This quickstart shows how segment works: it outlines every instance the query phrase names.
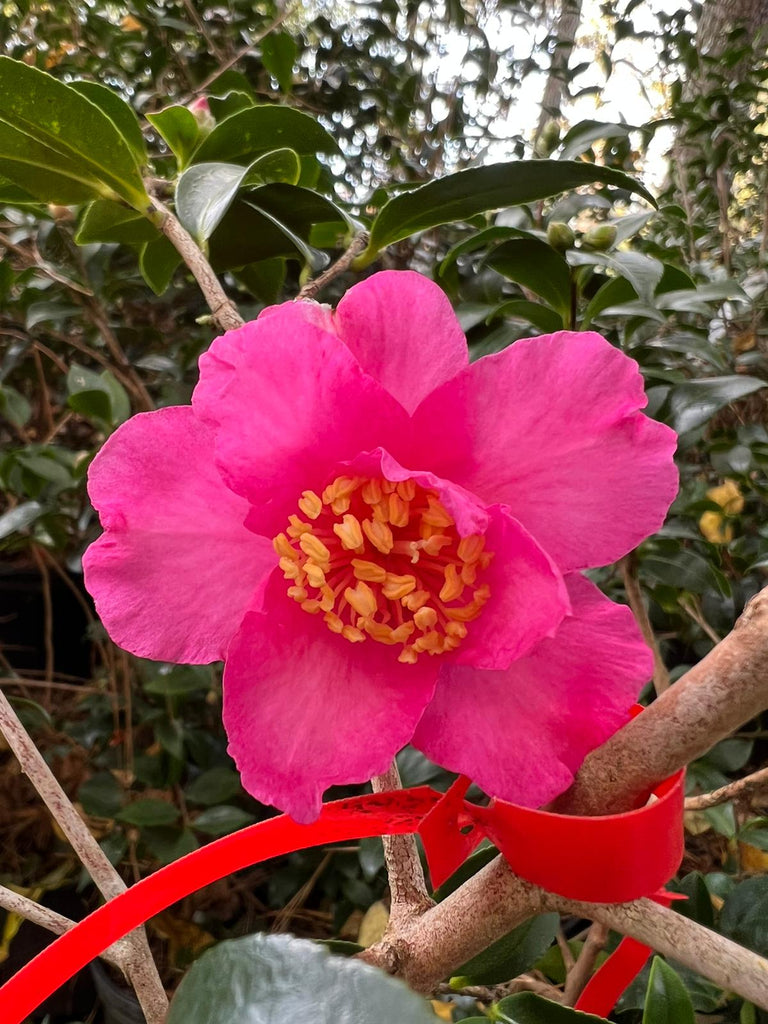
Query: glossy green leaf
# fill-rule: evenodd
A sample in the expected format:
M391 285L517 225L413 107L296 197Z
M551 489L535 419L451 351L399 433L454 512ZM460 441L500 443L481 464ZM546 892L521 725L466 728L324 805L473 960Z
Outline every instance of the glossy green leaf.
M732 402L751 394L767 386L767 382L758 378L744 375L731 375L686 381L673 388L668 401L669 411L669 423L679 433L684 433L702 426L718 411Z
M187 696L194 693L207 692L211 687L211 680L209 672L199 666L174 666L169 669L164 667L149 679L144 682L143 688L146 693L158 695L165 697L176 697Z
M74 203L99 195L122 198L139 211L145 211L151 205L142 181L135 151L104 111L79 92L38 69L0 55L0 172L45 202Z
M0 515L0 540L14 533L25 529L37 520L43 512L43 507L38 501L28 501L20 504Z
M125 807L114 816L119 820L137 827L170 825L178 819L179 811L174 805L161 800L148 798L139 800Z
M162 235L142 246L139 255L139 268L144 279L155 294L162 295L170 284L176 270L183 262L181 257L174 245L165 236Z
M186 799L190 802L205 805L222 804L242 793L239 775L234 770L223 765L219 765L202 773L185 790Z
M295 249L302 257L305 264L315 273L325 268L330 263L330 256L306 242L286 224L281 221L255 203L246 203L258 212L280 230L293 245Z
M275 104L266 104L246 108L232 115L219 123L201 144L194 155L195 162L229 162L249 164L259 155L281 148L289 148L300 154L334 153L338 151L337 144L315 119L296 109Z
M571 284L569 268L564 258L547 244L535 238L516 238L503 243L491 252L485 263L504 276L540 296L560 314L562 318L567 319L570 306Z
M281 92L287 94L291 92L293 79L293 67L297 54L297 45L292 36L286 32L281 31L271 33L263 39L261 44L262 56L262 63L267 70L278 82Z
M409 990L405 984L358 960L330 955L327 949L312 942L285 935L254 934L243 938L222 942L199 958L184 977L171 1003L166 1024L221 1024L224 1020L243 1024L272 1024L277 1021L310 1021L314 1024L382 1024L383 1020L403 1024L435 1024L435 1018L427 1001Z
M253 815L235 806L220 805L212 807L198 815L192 824L194 829L213 836L219 836L228 834L253 823L255 819Z
M720 916L720 929L723 934L740 944L764 956L768 955L768 877L754 877L740 883L726 897Z
M109 117L124 139L134 151L141 167L147 162L147 154L139 120L134 111L121 97L118 93L101 83L81 80L68 83L71 88L99 107Z
M594 120L583 120L572 127L561 140L561 149L558 157L563 160L571 160L583 153L596 141L627 137L634 130L633 126L617 123L605 123Z
M517 229L504 226L495 225L462 239L452 247L440 263L438 272L439 276L443 277L460 256L474 252L484 248L491 243L512 237Z
M632 301L636 296L636 291L624 277L613 277L607 279L594 294L583 311L580 329L587 330L595 319L605 310L617 305Z
M189 162L201 136L199 125L193 113L183 105L172 105L159 111L146 115L148 120L164 139L177 159L180 169L186 167Z
M695 1024L694 1009L689 995L682 981L673 968L659 957L654 957L650 972L643 1016L643 1024Z
M441 224L464 221L479 213L536 201L585 184L603 183L638 194L655 205L653 198L641 184L619 171L580 162L549 160L531 160L511 162L468 169L431 182L393 198L381 209L373 223L369 246L357 261L358 268L367 266L381 249L413 234Z
M198 849L200 844L191 829L167 825L163 826L150 826L142 828L141 839L152 855L162 865L169 864Z
M663 263L642 253L617 251L610 253L572 250L568 254L568 262L573 266L599 266L608 268L621 277L626 278L633 287L641 300L653 307L655 290L661 280L664 270Z
M494 1018L502 1024L588 1024L592 1022L604 1021L606 1019L590 1014L583 1013L528 992L524 992L503 998L493 1008Z
M248 169L231 163L210 162L194 164L181 174L176 191L176 212L181 222L202 248L221 221L234 199Z
M554 939L560 924L558 913L540 914L522 924L456 970L456 987L464 987L468 985L492 985L507 981L527 971L542 957Z
M97 199L86 208L80 220L75 238L76 242L81 245L93 243L109 243L138 244L147 242L159 237L159 231L147 219L137 212L109 199Z
M249 168L244 181L245 185L275 182L282 182L294 185L298 184L301 174L301 160L298 153L290 148L285 147L267 153L253 161Z
M130 415L130 402L124 388L109 370L97 373L77 364L72 364L67 377L67 385L69 394L68 403L72 409L83 415L96 418L113 427L125 421Z
M32 406L25 396L15 388L6 384L0 384L0 416L6 419L16 427L22 427L30 420L32 413Z
M104 818L113 818L121 809L124 798L123 788L113 774L107 771L96 773L80 785L78 792L78 800L87 814Z

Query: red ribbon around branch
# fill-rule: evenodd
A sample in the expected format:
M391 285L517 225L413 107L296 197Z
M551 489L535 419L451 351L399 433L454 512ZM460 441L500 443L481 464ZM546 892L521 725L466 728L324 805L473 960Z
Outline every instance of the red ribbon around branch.
M164 867L105 904L51 944L0 988L0 1004L3 1024L22 1024L41 1002L109 946L175 902L230 873L274 857L318 845L389 834L419 833L423 840L434 887L442 883L485 836L495 844L518 875L567 898L603 903L624 902L656 892L674 875L682 855L683 771L660 784L647 806L622 814L593 817L567 816L525 808L496 800L482 808L463 799L470 782L462 777L444 796L427 786L327 803L315 824L299 826L284 814L217 840ZM625 940L586 989L582 998L608 1012L607 998L615 999L642 967L650 951L645 946L642 961L635 940ZM617 955L616 967L606 970Z

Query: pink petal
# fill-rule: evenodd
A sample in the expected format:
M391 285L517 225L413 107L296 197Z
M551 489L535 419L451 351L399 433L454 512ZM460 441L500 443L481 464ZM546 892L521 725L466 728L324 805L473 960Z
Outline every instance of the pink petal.
M268 541L251 533L243 526L248 504L225 487L214 465L212 436L188 407L174 407L135 416L110 436L89 469L89 493L106 532L84 553L85 582L109 635L116 643L139 656L185 663L205 663L222 659L262 576L275 564L276 556Z
M244 788L260 801L281 808L302 824L316 819L324 790L332 785L364 782L387 769L397 751L409 741L415 726L433 692L438 668L436 658L420 659L417 665L401 665L396 660L400 649L371 641L354 644L328 630L321 617L307 614L285 593L286 582L278 571L265 582L263 600L257 598L230 647L224 678L224 723L229 739L229 750L240 770Z
M216 432L216 460L226 484L254 505L248 521L250 528L271 535L283 529L304 489L321 490L330 467L382 442L402 448L409 429L408 418L401 406L371 377L366 374L345 344L307 313L304 303L287 303L269 310L267 315L215 340L200 360L201 379L193 395L193 408Z
M576 574L566 578L574 613L563 621L559 631L504 671L487 672L453 665L442 666L435 695L420 721L412 742L431 759L452 771L469 775L487 794L527 806L542 806L569 787L584 757L627 721L629 708L652 671L652 658L627 607L612 603L587 579Z
M340 301L334 317L336 329L367 373L377 380L411 413L430 392L466 367L468 360L466 340L448 299L440 287L426 277L410 271L386 271L375 274L351 288Z
M481 359L426 399L414 416L414 427L421 444L421 458L436 472L463 485L487 502L504 502L564 571L611 563L660 527L678 486L673 459L675 432L637 411L647 404L637 364L595 333L560 332L554 335L519 341L501 353Z

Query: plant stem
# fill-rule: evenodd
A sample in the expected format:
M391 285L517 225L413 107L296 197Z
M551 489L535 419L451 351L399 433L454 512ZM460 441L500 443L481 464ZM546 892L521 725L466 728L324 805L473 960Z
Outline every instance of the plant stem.
M650 621L636 573L636 554L631 553L620 560L619 565L629 605L646 642L651 649L654 660L654 672L653 679L654 687L657 697L670 686L670 677L665 665L655 636Z
M435 904L428 894L415 836L411 835L383 836L384 855L388 873L391 898L391 905L388 929L395 929L423 913ZM402 785L397 765L394 761L387 772L372 779L371 784L375 794L400 789Z
M365 250L368 244L369 236L367 232L361 230L352 240L346 251L327 269L316 278L307 282L302 288L297 296L298 300L312 300L327 284L349 268L356 257Z
M764 768L708 793L693 796L685 799L685 810L704 810L720 805L736 798L743 797L756 791L768 788L768 768Z
M244 323L236 307L226 294L210 264L197 244L175 215L154 195L152 199L156 211L160 214L159 228L175 247L192 273L201 289L211 311L212 317L222 331L235 330Z

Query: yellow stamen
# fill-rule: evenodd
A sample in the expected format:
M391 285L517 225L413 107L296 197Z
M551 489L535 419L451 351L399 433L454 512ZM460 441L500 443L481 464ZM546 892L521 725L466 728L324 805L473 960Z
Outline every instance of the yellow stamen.
M276 552L279 556L298 561L300 556L290 543L285 533L279 533L273 540L273 546Z
M350 606L362 616L367 617L373 616L377 612L378 604L375 595L366 582L360 580L354 588L349 587L345 589L344 595Z
M464 589L464 585L458 575L455 564L450 563L445 567L444 574L445 581L439 593L440 600L446 602L458 599L461 595Z
M422 521L426 524L439 527L446 527L454 525L454 520L440 502L434 495L428 494L427 498L429 506L428 510L422 513Z
M437 555L443 548L452 545L452 538L443 534L436 533L421 542L421 546L425 553L431 556Z
M401 604L407 609L414 612L418 611L422 607L429 601L431 595L425 590L419 589L409 594L401 599Z
M397 492L402 499L407 502L413 501L416 495L416 483L411 479L398 482L396 489Z
M394 540L391 528L387 524L366 519L362 523L362 531L373 546L383 554L388 555L391 551L394 544Z
M315 599L307 599L300 604L300 607L306 612L312 614L316 614L320 612L321 608L320 602Z
M322 510L323 506L321 499L314 491L307 490L302 493L302 498L298 501L298 508L311 520L316 520L319 516Z
M480 535L470 535L472 536L463 537L459 542L457 549L458 557L465 562L473 562L477 560L483 550L485 542L485 538Z
M310 558L321 565L329 563L331 556L330 551L322 541L312 533L303 533L299 539L299 545L303 552Z
M314 588L319 589L325 586L326 582L326 577L321 567L311 561L307 561L303 567L310 585Z
M385 581L387 574L385 569L376 563L359 559L352 559L351 564L356 578L370 582L382 583Z
M470 586L476 581L477 575L477 568L475 563L466 563L462 566L460 576L462 581L465 585Z
M358 629L349 625L345 625L342 630L342 636L350 642L361 642L365 640L365 634Z
M358 487L360 482L357 478L344 477L342 476L333 481L329 486L324 489L322 496L322 500L324 504L329 505L338 498L347 497L353 493Z
M296 539L305 533L312 533L312 525L302 521L299 517L294 514L289 516L289 521L290 525L286 531L289 536Z
M393 526L402 528L408 526L410 518L408 502L403 500L396 492L389 495L388 510L389 521Z
M340 617L331 611L329 611L324 616L324 621L332 632L339 634L343 633L344 625Z
M414 616L414 622L419 630L425 632L432 629L437 622L438 618L436 610L428 606L424 606L417 611Z
M283 572L286 579L290 579L299 580L303 578L303 574L302 569L298 562L288 558L280 558L278 563Z
M356 517L351 514L345 514L341 523L335 523L333 526L333 531L340 540L343 548L347 550L355 551L363 546L363 536L360 524Z
M382 591L385 597L393 601L398 601L410 594L416 589L417 583L415 577L411 575L398 575L391 573L387 573L385 582L382 587Z
M418 652L431 652L441 650L443 638L437 631L431 631L417 638L413 644L413 648Z
M405 647L398 657L398 662L406 664L416 664L418 661L418 652L412 647Z
M292 586L287 589L288 595L298 602L306 600L308 596L308 592L304 586Z
M372 506L379 503L382 499L383 495L383 491L380 479L372 479L363 484L361 492L362 499L365 503Z

